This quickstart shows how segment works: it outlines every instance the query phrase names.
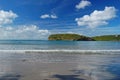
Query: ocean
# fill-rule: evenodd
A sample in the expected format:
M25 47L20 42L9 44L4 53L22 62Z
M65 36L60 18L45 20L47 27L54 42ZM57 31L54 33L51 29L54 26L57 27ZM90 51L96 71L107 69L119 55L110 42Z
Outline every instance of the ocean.
M118 41L55 41L39 40L0 40L0 50L119 50L120 48L120 42Z
M0 43L0 80L120 80L120 42L116 41L61 41L33 40L1 40Z

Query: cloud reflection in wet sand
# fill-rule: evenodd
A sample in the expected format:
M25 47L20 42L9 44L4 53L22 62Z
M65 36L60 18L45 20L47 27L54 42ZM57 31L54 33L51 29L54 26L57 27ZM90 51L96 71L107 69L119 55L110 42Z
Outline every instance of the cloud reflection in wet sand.
M0 80L20 80L21 75L11 74L7 74L2 76L1 75Z
M120 68L118 67L116 68L116 66L120 66L120 62L119 57L120 55L92 55L86 54L88 55L80 54L69 54L63 53L59 54L53 53L16 53L4 53L6 54L0 53L0 74L1 72L0 80L38 80L110 80L114 79L118 80L120 79L118 75L120 74L117 71L117 70L120 70ZM116 69L117 69L116 72L114 72L115 67ZM115 65L115 63L118 64L119 64L119 65ZM19 75L22 74L23 76ZM114 61L114 65L113 63ZM13 75L14 74L16 75ZM9 78L11 79L8 79Z

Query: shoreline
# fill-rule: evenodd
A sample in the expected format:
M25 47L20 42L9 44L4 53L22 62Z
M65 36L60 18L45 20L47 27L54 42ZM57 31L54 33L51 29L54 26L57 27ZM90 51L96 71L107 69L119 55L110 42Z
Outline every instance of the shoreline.
M51 54L55 54L53 53L58 54L77 54L90 55L120 55L120 50L0 50L0 53L23 53L23 54L28 53L32 53L33 54L38 53Z
M75 50L67 49L54 49L42 50L38 50L32 49L34 50L30 49L25 49L27 50L0 50L1 51L17 51L15 52L20 51L37 51L46 52L50 52L48 51L53 52L64 51L68 52L67 51L73 52L71 51L76 52L74 51L78 52L77 51L83 52L87 51L85 52L94 51L92 52L97 51L107 51L105 52L112 51L120 51L120 49L115 49L117 50L113 49L115 50L106 50L108 49L104 50L97 50L99 49L93 50L87 50L83 49L85 50L81 50L75 49L77 50L73 49Z

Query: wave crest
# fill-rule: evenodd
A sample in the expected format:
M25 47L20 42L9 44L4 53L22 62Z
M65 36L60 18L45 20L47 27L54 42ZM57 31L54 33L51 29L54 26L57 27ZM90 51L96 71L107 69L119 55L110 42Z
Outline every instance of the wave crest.
M0 52L9 52L22 53L73 53L86 54L120 54L120 50L0 50Z

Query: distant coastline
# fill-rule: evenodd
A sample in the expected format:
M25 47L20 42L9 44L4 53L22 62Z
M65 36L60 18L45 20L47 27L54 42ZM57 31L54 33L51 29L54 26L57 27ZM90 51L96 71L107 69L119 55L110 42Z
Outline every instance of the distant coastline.
M90 37L82 35L76 34L53 34L49 36L48 39L48 40L52 40L61 41L61 40L66 41L120 41L120 35L104 35L100 36Z

